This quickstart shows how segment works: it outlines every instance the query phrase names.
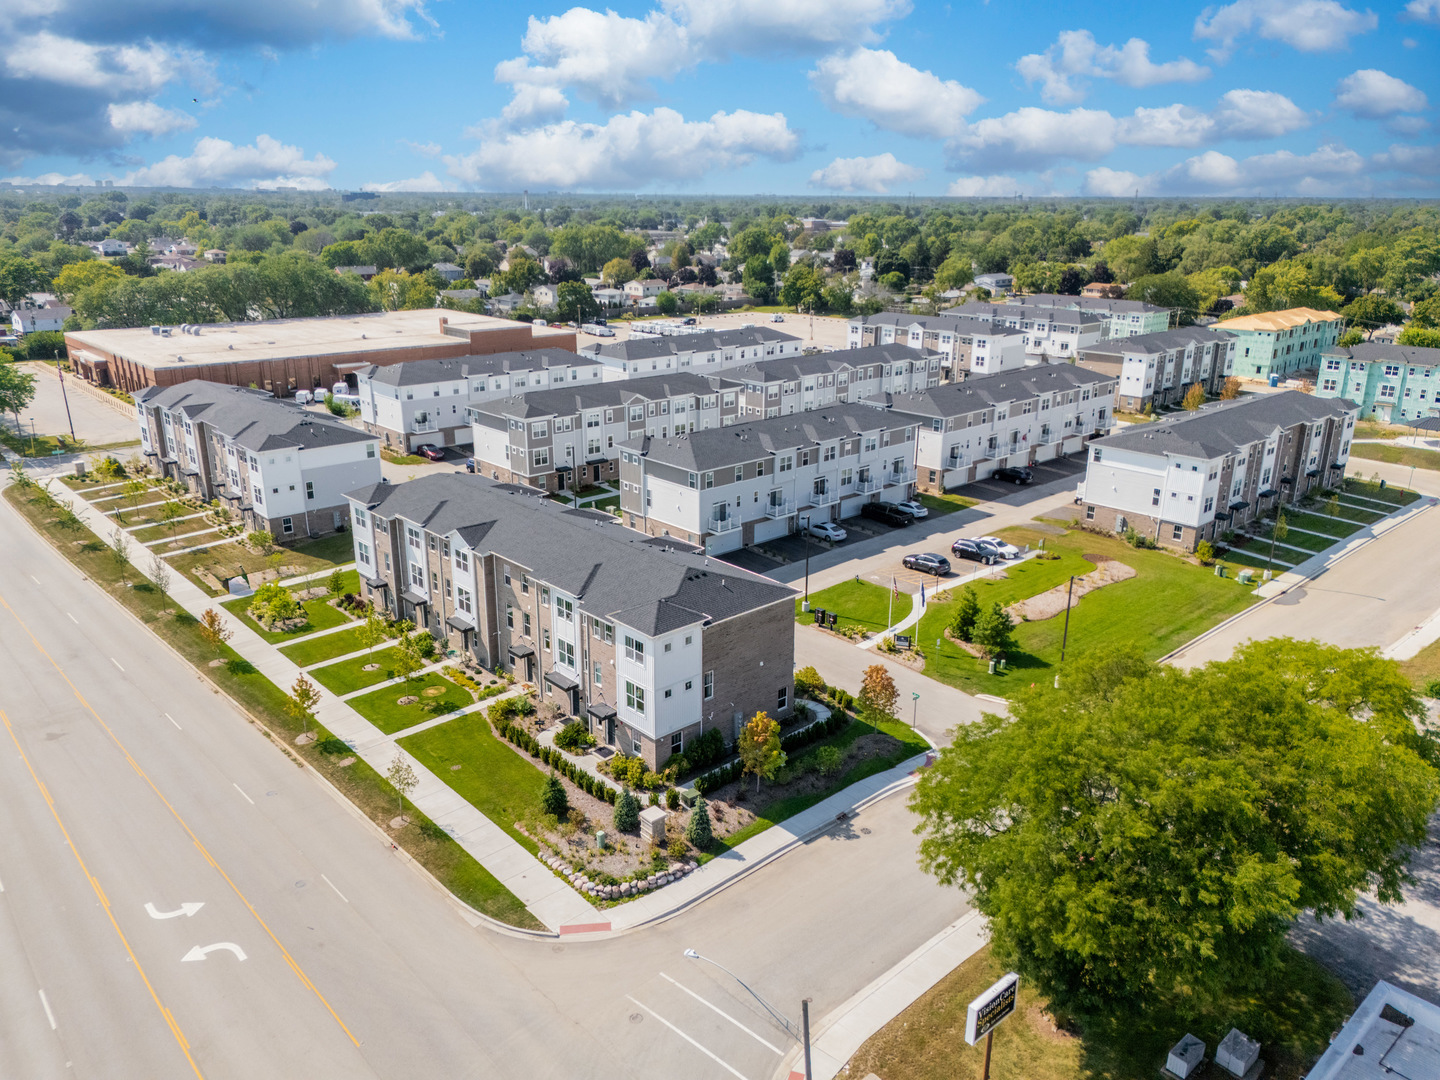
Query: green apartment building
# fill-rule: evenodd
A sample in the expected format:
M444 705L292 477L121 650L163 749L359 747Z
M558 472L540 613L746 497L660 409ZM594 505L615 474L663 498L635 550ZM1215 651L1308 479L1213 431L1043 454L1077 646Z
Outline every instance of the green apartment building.
M1324 351L1316 393L1317 397L1342 397L1358 404L1362 418L1399 423L1420 418L1440 415L1440 349L1376 343L1361 343L1349 348L1333 347Z
M1344 329L1344 318L1337 313L1304 308L1295 308L1240 317L1219 322L1212 328L1236 335L1239 339L1234 357L1233 373L1240 378L1267 380L1272 376L1287 378L1298 372L1319 370L1321 363L1321 354L1336 344Z

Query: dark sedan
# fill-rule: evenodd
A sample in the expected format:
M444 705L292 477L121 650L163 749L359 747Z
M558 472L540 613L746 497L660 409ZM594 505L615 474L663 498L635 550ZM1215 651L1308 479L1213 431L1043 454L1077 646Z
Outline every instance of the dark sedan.
M861 516L884 523L893 527L904 527L913 523L914 517L894 504L885 502L868 502L861 507Z
M914 553L906 555L901 562L905 568L931 574L937 577L948 574L951 568L948 560L939 554L931 553Z
M440 448L432 444L424 444L415 448L415 453L431 461L439 462L445 460L445 452Z
M999 469L994 473L992 478L999 481L1004 481L1019 485L1030 484L1033 480L1033 472L1027 467L1004 467Z

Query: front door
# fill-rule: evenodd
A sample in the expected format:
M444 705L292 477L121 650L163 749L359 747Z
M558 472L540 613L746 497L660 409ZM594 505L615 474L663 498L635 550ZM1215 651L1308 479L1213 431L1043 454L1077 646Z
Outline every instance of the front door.
M608 718L605 723L605 741L607 745L614 745L615 739L615 722L614 718Z
M557 482L558 490L563 491L566 489L566 475L563 471L557 474Z

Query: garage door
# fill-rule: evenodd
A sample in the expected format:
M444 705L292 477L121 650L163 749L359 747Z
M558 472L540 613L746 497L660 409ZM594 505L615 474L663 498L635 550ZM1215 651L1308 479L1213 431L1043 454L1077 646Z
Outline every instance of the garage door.
M707 538L705 546L707 554L718 555L738 550L742 547L743 533L742 529L735 529L728 532Z
M789 518L779 518L756 523L754 527L754 540L757 544L772 540L788 535L791 531Z
M861 508L867 500L868 496L861 496L842 500L840 504L840 518L846 518L855 516L860 513Z

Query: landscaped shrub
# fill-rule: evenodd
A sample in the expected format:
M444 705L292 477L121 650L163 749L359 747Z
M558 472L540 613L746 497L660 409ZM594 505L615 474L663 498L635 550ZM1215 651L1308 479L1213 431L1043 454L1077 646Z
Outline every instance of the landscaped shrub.
M825 684L815 667L807 666L797 670L794 675L794 690L797 697L818 697L823 689Z
M706 851L713 841L713 836L707 802L701 796L696 801L685 830L685 837L693 847L699 851Z
M666 791L666 808L673 811L679 809L680 805L680 799L678 789L671 787Z
M738 760L695 778L694 785L696 791L703 795L707 794L727 784L739 780L743 773L744 761Z
M639 826L639 804L634 795L627 789L621 792L615 802L614 823L616 830L620 832L632 832L637 830Z
M589 733L584 722L577 720L566 724L556 735L554 741L556 746L563 750L573 753L577 753L594 744L596 739Z
M246 612L259 624L270 631L296 629L307 621L304 610L289 589L272 582L263 585L255 591Z
M816 754L816 763L822 776L831 776L838 772L843 762L843 754L838 748L831 746L820 747Z
M622 753L615 756L609 763L609 771L611 776L620 781L622 785L633 786L641 786L646 771L643 758L626 756Z
M689 767L696 770L702 770L719 761L724 753L725 747L724 736L718 727L704 733L691 743L685 754Z
M436 644L433 635L428 631L422 630L414 635L413 639L417 651L422 658L432 658L436 650Z
M566 815L569 809L568 798L563 785L555 774L551 773L547 778L541 797L541 805L543 812L560 819Z

